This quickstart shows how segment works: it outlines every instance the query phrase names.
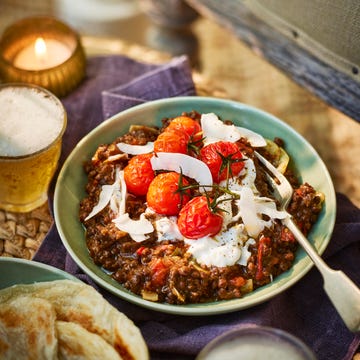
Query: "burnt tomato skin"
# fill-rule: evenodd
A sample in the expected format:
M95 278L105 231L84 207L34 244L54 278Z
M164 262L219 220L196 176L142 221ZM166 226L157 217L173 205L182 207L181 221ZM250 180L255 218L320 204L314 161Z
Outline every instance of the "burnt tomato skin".
M191 239L196 239L207 236L214 236L221 230L223 222L223 218L221 214L210 209L208 199L204 196L199 196L192 199L184 205L179 214L177 223L179 230L184 237ZM209 199L210 203L211 199Z
M187 116L178 116L171 121L166 129L166 130L173 129L181 130L185 132L195 140L197 140L201 139L201 127L198 121L195 120Z
M179 188L180 182L180 174L175 172L167 172L165 173L161 173L156 176L150 184L149 187L146 198L148 206L158 214L173 216L171 215L177 215L182 207L190 200L190 190L183 191ZM189 182L185 178L181 177L181 186L188 186Z
M232 177L238 175L244 166L243 157L237 144L235 143L224 141L219 141L214 143L211 143L203 147L200 151L200 159L207 164L211 172L214 182L218 183L222 181Z
M185 131L174 128L175 129L168 129L161 133L158 137L154 143L154 152L161 152L178 153L187 154L188 150L188 146L190 139L190 137Z
M155 174L151 164L150 160L154 154L148 153L150 154L142 154L132 157L129 161L127 165L124 169L124 178L128 191L133 194L139 196L143 196L147 194L148 188L151 182L154 178Z

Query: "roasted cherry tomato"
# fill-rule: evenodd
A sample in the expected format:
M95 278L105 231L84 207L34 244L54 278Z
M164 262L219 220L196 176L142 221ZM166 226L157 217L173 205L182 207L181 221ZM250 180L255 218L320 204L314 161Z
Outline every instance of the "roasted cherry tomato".
M177 215L183 205L184 205L190 200L190 190L183 191L179 191L180 174L173 172L168 172L166 173L161 173L154 178L149 187L147 194L147 203L149 207L159 214L168 215ZM185 178L181 178L182 186L186 186L190 184Z
M205 146L200 150L200 159L207 164L211 172L214 182L218 183L223 180L238 175L244 166L243 158L238 146L235 143L223 141L219 141Z
M197 239L203 237L216 235L221 229L223 222L223 218L221 214L213 211L209 208L208 199L204 196L198 196L190 200L180 211L177 222L179 230L184 237L191 239Z
M154 152L163 152L178 153L187 154L189 139L190 141L190 137L185 131L177 129L168 129L161 133L158 137L154 143Z
M171 121L166 129L166 130L170 129L174 129L181 130L185 132L191 137L193 141L196 141L201 139L201 127L199 123L195 120L187 116L180 116L171 120Z
M148 188L151 182L154 178L155 174L152 168L150 160L153 154L143 154L137 155L131 158L127 165L124 169L124 177L127 187L128 192L139 196L147 194Z

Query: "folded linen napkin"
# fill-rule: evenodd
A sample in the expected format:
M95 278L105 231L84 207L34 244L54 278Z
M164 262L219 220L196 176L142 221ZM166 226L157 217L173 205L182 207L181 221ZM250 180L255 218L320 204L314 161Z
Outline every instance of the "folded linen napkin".
M360 336L349 332L323 291L321 277L316 269L312 269L304 278L291 288L267 302L249 309L226 314L202 317L186 317L161 313L139 307L116 297L94 283L75 263L65 249L54 225L40 247L33 260L51 265L73 274L83 281L92 285L113 305L132 319L140 329L149 347L152 359L194 359L200 350L215 337L226 331L251 324L255 326L262 325L276 327L287 331L298 337L311 347L319 359L337 359L350 360L360 342ZM81 138L104 119L125 108L139 103L157 98L181 95L194 95L195 91L188 62L185 57L176 58L163 66L140 63L122 56L90 58L88 63L87 78L83 84L63 101L68 113L69 123L64 140L62 162ZM359 261L360 257L360 211L343 194L337 194L338 207L336 223L333 236L323 258L334 268L341 269L356 283L360 285ZM151 91L146 87L151 84Z
M140 62L124 56L101 56L90 58L88 62L85 81L72 93L62 100L68 115L68 125L63 140L63 150L60 165L74 148L78 141L105 119L125 109L140 103L161 98L185 95L195 95L195 87L192 79L190 64L188 58L184 56L176 57L167 63L158 65Z

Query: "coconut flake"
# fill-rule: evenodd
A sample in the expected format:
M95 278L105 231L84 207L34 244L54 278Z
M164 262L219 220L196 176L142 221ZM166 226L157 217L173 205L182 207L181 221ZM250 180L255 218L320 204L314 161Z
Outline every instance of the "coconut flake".
M114 186L113 194L112 195L110 201L110 206L113 212L118 215L124 214L125 212L126 205L127 189L126 183L124 177L124 171L118 171L117 176L117 181L116 186Z
M171 171L180 172L184 175L194 179L201 185L205 185L210 186L213 184L212 176L210 170L207 165L203 162L191 156L179 153L174 153L158 152L150 159L153 170L166 170Z
M259 134L253 131L246 128L235 126L235 131L237 131L240 136L241 137L246 138L253 147L262 147L266 146L266 140ZM233 125L228 125L231 126Z
M110 200L113 193L113 185L103 185L99 196L99 200L97 204L94 206L92 210L85 219L86 222L88 220L97 214L106 207Z
M253 237L257 237L262 230L266 227L270 227L274 219L284 219L288 214L284 211L277 211L275 202L271 199L263 197L255 197L252 191L249 187L243 187L240 192L240 198L241 199L237 200L242 219L248 234ZM262 214L266 214L270 219L267 221L263 220L261 216Z
M246 138L252 146L257 147L261 147L266 146L266 140L259 134L248 129L240 127L233 125L228 125L221 121L216 114L212 113L202 114L201 119L201 126L205 140L205 144L208 144L219 141L223 141L236 142L242 137Z
M98 202L87 216L84 221L88 220L97 214L101 211L111 202L111 207L113 211L115 211L114 206L116 202L120 208L124 211L125 207L124 203L126 198L126 185L124 179L123 171L121 171L116 167L115 174L115 179L114 183L110 185L108 184L102 186ZM119 206L122 201L123 205Z
M240 192L239 208L241 212L241 216L248 234L255 237L259 234L263 227L258 217L255 203L254 196L250 188L244 186Z
M136 155L150 153L154 150L154 142L147 142L147 144L143 145L133 145L121 142L116 144L119 150L125 153L132 155Z
M240 139L240 137L230 126L226 125L220 120L216 114L212 113L206 114L201 114L201 126L205 143L206 145L211 143L216 142L221 140L234 142Z
M139 242L146 240L148 237L146 234L152 233L154 230L152 223L146 218L144 213L140 215L140 217L137 221L130 218L128 213L120 215L113 220L113 222L118 229L128 233L134 241Z

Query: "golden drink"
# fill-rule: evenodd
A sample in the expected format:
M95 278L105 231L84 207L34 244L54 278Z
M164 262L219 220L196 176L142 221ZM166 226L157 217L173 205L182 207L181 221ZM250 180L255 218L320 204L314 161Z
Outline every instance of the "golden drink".
M60 101L52 94L46 90L36 86L20 84L10 84L0 86L0 208L8 211L25 212L30 211L43 204L47 199L48 187L56 170L61 151L62 137L66 127L66 112Z

